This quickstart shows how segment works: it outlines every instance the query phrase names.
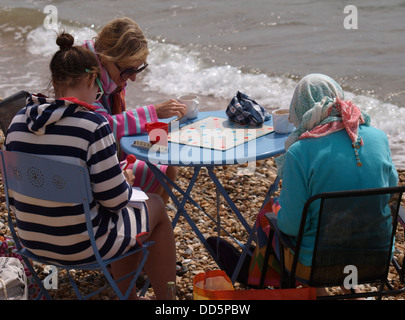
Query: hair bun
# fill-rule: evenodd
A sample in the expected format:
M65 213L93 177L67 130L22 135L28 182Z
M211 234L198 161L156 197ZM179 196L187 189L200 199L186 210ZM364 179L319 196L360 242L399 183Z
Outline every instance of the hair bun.
M65 49L70 48L73 46L74 42L74 37L68 33L63 32L59 34L57 38L56 43L60 48L61 50Z

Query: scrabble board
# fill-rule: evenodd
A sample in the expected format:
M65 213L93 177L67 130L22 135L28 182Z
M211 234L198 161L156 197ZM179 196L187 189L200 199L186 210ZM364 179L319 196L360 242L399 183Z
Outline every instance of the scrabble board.
M274 131L272 126L265 125L258 127L247 125L243 125L232 122L227 118L210 116L193 123L182 127L178 130L173 130L169 132L168 141L187 145L224 151L253 140L257 138L270 133Z

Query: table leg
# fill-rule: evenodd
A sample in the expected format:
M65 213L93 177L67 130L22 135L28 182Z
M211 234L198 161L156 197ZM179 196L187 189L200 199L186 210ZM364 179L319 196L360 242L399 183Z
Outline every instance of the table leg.
M251 232L251 228L248 223L242 215L239 210L231 199L227 193L225 189L218 179L213 170L213 167L207 167L209 176L216 186L219 191L227 202L239 220L245 228L249 234Z
M176 206L178 210L172 222L173 229L176 225L181 214L185 218L187 222L205 247L213 258L216 255L195 223L191 218L185 209L185 205L188 200L195 206L205 214L212 219L191 197L190 194L193 187L197 178L201 168L195 166L193 176L185 192L174 182L163 173L153 164L147 163L147 164L171 198ZM174 194L168 184L168 183L174 187L178 191L184 196L181 203Z
M216 192L217 210L217 218L216 216L217 224L216 222L217 228L217 234L219 240L221 236L221 229L220 210L220 206L221 200L220 198L221 194L218 188L216 188ZM221 242L217 241L216 250L216 256L219 260L219 255L220 251L219 247L220 243Z
M194 201L190 195L193 187L196 181L201 168L196 166L194 169L194 173L185 192L174 182L160 171L155 165L148 163L147 164L173 201L178 210L172 222L173 229L175 227L181 214L182 215L213 258L217 261L219 248L216 248L217 253L215 253L213 249L208 243L195 223L191 218L185 209L185 205L188 200L198 209L211 219L213 222L217 224L218 232L218 237L220 237L220 230L222 229L220 225L220 216L219 212L220 208L220 195L222 195L243 225L249 234L247 243L244 245L235 239L238 244L242 247L242 253L239 259L231 279L232 283L235 282L247 254L249 254L250 246L253 241L255 234L255 226L251 228L240 212L227 193L225 189L213 171L213 166L208 166L207 168L209 176L216 186L217 202L217 217L216 221L200 207L200 205ZM266 196L265 203L269 198L277 190L280 179L278 176L270 187ZM179 192L183 197L180 203L169 186L169 184ZM233 238L233 236L226 232L229 236Z
M247 240L246 244L242 247L243 249L240 257L231 278L232 283L234 283L239 273L243 263L245 260L247 254L250 254L250 247L252 242L253 242L256 231L256 225L254 225L249 234L248 240ZM271 186L270 186L262 205L262 208L278 189L278 186L280 181L280 177L278 175L275 180Z
M240 244L242 248L242 252L237 264L235 267L234 271L231 278L232 283L236 283L235 282L242 266L243 262L244 262L246 257L249 252L251 245L255 237L256 229L254 225L250 233L247 241L245 245Z

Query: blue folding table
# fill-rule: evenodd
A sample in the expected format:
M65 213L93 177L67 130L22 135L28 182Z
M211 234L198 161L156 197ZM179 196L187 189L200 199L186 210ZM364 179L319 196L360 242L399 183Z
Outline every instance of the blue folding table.
M139 147L132 146L135 140L148 142L148 136L146 133L121 138L120 145L122 150L127 154L131 154L136 155L137 159L145 161L171 198L176 206L178 210L172 222L173 229L176 225L181 214L184 217L213 258L215 254L196 224L186 211L185 206L187 200L210 218L210 219L219 225L221 221L217 221L202 209L194 200L191 196L191 192L199 174L201 168L206 167L209 176L217 188L217 210L219 205L218 199L219 195L223 196L239 220L246 229L251 242L253 231L251 227L244 218L227 193L225 189L218 179L214 172L214 166L236 165L246 163L254 163L256 161L279 155L285 152L284 143L289 135L280 135L273 132L240 145L234 147L224 151L187 145L179 143L168 142L168 153L158 152ZM182 190L175 182L170 179L157 168L155 164L160 164L172 166L179 166L194 167L194 173L186 190ZM198 121L210 116L227 118L225 111L208 111L204 112L200 112L196 119L190 120L179 126L181 127ZM246 249L244 251L237 269L232 277L232 282L234 282L238 273L242 262L246 254ZM181 202L172 191L169 185L176 189L183 197ZM278 185L279 179L277 178L269 189L270 193ZM272 119L263 124L272 126ZM163 122L168 122L173 119L159 120ZM256 129L252 126L251 130ZM216 218L219 219L219 213Z

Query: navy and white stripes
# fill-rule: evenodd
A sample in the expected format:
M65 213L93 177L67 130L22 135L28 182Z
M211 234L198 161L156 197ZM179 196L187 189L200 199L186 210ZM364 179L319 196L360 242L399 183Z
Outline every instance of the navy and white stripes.
M103 257L108 258L121 254L137 244L136 237L149 231L146 207L136 208L127 207L133 188L125 181L116 154L115 141L109 125L104 117L77 104L64 100L55 100L32 95L27 101L27 106L15 116L8 130L5 146L7 150L43 155L60 161L87 166L89 170L94 199L90 204L97 243ZM85 223L83 208L79 206L68 206L62 203L40 201L11 192L13 210L17 218L19 235L24 245L40 256L53 263L78 264L90 262L94 259Z

